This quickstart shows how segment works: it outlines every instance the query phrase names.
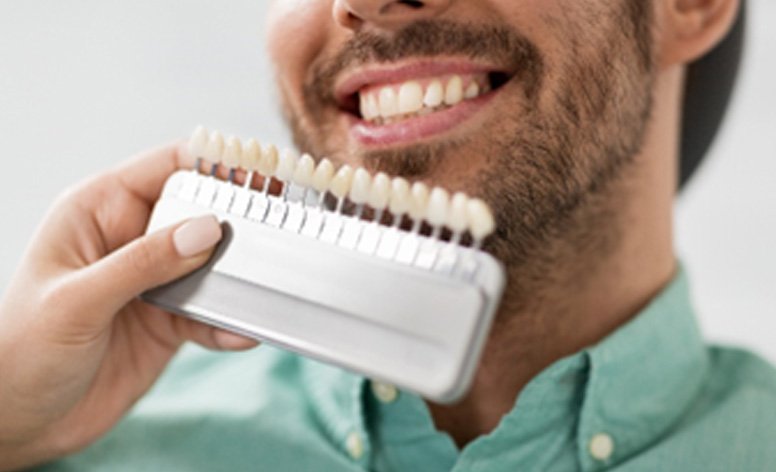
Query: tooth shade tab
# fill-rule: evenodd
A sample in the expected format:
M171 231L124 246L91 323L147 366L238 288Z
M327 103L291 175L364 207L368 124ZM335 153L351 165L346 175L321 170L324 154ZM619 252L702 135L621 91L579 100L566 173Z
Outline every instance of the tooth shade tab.
M383 172L379 172L373 177L371 189L367 203L375 210L382 210L387 207L391 194L391 179Z
M204 158L213 163L219 163L223 156L225 145L223 135L218 131L214 131L210 134L205 153Z
M293 149L285 149L280 156L275 174L278 179L285 182L292 180L299 158L298 154Z
M223 157L223 161L224 165L232 169L240 167L243 151L242 143L238 137L230 136L226 141Z
M443 226L447 222L450 202L449 192L439 187L434 187L429 196L428 206L426 218L431 225L437 227Z
M352 167L346 164L339 168L339 169L331 180L329 188L330 193L339 199L344 198L348 195L352 182L354 173Z
M401 177L394 177L391 181L391 189L389 203L389 211L396 216L402 215L409 210L411 195L409 182L405 179Z
M323 193L327 191L334 176L335 170L331 161L324 157L318 164L313 174L312 183L313 188L320 193Z
M276 146L272 144L268 144L263 150L258 172L267 178L268 178L273 176L278 165L278 150Z
M495 219L488 205L482 199L471 199L467 204L467 211L469 223L469 228L472 236L476 241L480 241L491 234L495 229Z
M299 159L293 175L293 182L301 186L308 187L311 185L315 167L315 161L309 154L305 153Z
M190 155L195 158L200 158L205 157L209 139L209 134L207 129L200 125L194 131L189 139L188 148Z
M411 188L411 195L408 213L414 220L421 220L425 218L427 210L430 190L427 185L422 182L415 182Z
M462 192L456 192L451 199L446 226L456 233L461 233L467 230L469 221L467 212L468 196Z
M256 139L250 138L244 145L240 166L246 170L250 171L254 171L258 170L258 167L261 160L261 149L260 145Z
M353 175L352 183L349 195L350 200L354 203L360 205L367 202L371 190L372 180L371 175L364 168L357 168Z

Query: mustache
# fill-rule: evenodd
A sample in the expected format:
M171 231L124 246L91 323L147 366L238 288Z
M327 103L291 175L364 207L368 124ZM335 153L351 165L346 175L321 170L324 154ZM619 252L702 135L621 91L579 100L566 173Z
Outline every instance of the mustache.
M304 86L303 96L309 111L313 114L323 106L335 102L334 85L337 78L344 71L365 64L392 62L407 58L449 55L461 56L498 65L506 72L522 81L526 95L530 100L538 94L544 74L544 59L538 47L526 37L512 28L501 25L481 25L457 23L447 20L421 20L410 24L389 36L358 30L341 48L335 55L314 65Z

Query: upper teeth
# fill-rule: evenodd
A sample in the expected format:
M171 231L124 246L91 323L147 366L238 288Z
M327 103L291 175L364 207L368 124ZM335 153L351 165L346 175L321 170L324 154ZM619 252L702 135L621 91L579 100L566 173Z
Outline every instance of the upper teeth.
M465 100L472 99L488 91L487 77L483 74L464 77L458 75L454 75L444 78L438 78L424 81L412 80L400 84L388 85L380 87L372 87L362 90L359 94L360 110L363 119L370 121L431 112L441 106L453 106Z

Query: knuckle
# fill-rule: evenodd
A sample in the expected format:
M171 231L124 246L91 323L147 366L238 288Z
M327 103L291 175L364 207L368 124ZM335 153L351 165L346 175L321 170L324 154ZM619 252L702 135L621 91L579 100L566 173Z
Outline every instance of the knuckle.
M150 272L161 264L160 255L154 248L150 241L144 238L136 241L131 251L128 251L127 255L129 264L133 271L143 274Z
M77 289L73 286L73 282L67 278L61 278L50 283L44 288L41 299L41 307L43 312L48 312L52 310L65 310L73 305L75 296L74 293L77 293Z

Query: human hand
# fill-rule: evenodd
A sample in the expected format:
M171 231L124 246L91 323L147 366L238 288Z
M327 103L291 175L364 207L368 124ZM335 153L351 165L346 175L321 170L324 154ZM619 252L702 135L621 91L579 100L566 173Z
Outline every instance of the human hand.
M188 339L213 349L245 349L256 345L255 341L167 313L136 298L142 292L178 278L204 264L221 236L220 226L214 216L199 217L143 237L151 211L167 177L180 167L191 167L191 160L182 146L172 145L147 153L71 189L57 200L40 226L0 304L0 469L25 467L79 450L106 433L151 386L181 344Z

